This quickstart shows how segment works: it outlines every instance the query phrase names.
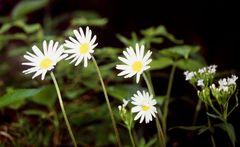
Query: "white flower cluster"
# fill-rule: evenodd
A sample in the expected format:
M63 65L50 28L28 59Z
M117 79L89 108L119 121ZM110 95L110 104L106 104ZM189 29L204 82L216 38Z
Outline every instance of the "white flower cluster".
M239 78L235 75L231 75L233 76L227 78L227 79L225 78L221 79L218 81L219 87L216 87L215 84L213 84L209 87L212 89L214 89L220 91L228 91L231 85L232 86L236 86L236 80Z
M185 80L190 81L191 84L195 85L197 82L197 86L203 87L207 86L209 82L213 79L216 72L217 65L209 65L211 66L201 68L197 71L186 71L184 72L185 78Z

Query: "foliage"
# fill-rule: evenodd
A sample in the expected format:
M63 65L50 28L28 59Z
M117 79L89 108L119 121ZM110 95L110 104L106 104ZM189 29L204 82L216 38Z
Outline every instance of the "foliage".
M46 10L41 18L43 22L31 22L31 14L45 9L51 2L47 0L38 0L34 1L24 0L18 3L12 11L10 18L4 17L0 20L2 24L0 28L0 96L0 144L7 146L50 146L67 145L71 144L70 137L66 137L67 131L64 125L58 124L64 121L59 106L56 93L49 75L42 81L38 79L31 80L29 76L25 76L21 73L24 67L20 64L23 60L22 56L33 44L37 44L41 46L40 42L44 40L56 40L62 43L66 37L73 34L72 31L80 26L94 26L97 30L104 31L104 27L108 26L108 20L102 17L94 11L76 11L69 14L60 14L54 17L50 17L50 12ZM117 76L115 65L119 62L117 58L125 47L133 46L137 43L144 44L147 49L151 49L153 53L150 71L152 75L153 83L155 85L167 80L169 75L169 69L174 66L181 72L185 70L196 70L207 65L206 60L200 55L201 47L197 45L184 44L184 41L175 37L163 25L159 25L131 33L131 39L116 33L116 37L122 44L122 46L101 46L95 49L94 53L99 65L111 101L111 105L119 127L122 134L120 136L126 146L130 146L130 139L124 134L126 130L121 125L121 119L119 115L117 106L122 103L122 99L129 99L138 89L147 90L144 82L138 85L133 83L131 79L124 79ZM69 120L74 129L79 146L113 146L116 142L110 125L110 121L101 88L94 65L90 62L88 68L76 67L70 66L66 60L57 65L55 71L60 87ZM136 125L135 139L138 147L146 147L157 146L157 137L148 134L144 134L145 129ZM219 123L214 126L215 129L219 128L227 132L232 142L236 143L236 138L233 124L224 122L225 124ZM204 125L185 126L179 125L169 129L174 132L176 128L191 131L198 130L199 136L210 129ZM166 93L156 91L156 97L159 106L163 106L166 101L167 97ZM62 29L60 27L64 22L68 22L66 28ZM166 41L170 42L168 46L161 47ZM192 95L186 94L185 96L191 100ZM174 103L175 99L171 98L170 103ZM157 131L149 131L155 134ZM182 79L183 76L176 75ZM169 113L173 118L174 114ZM167 138L171 141L171 137ZM208 114L213 117L214 115Z

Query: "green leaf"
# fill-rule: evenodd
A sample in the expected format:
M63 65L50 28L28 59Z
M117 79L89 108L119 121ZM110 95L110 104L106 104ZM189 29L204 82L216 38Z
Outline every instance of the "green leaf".
M16 19L17 18L23 17L24 16L30 13L40 9L47 5L48 4L48 0L26 0L19 2L15 7L12 12L12 17Z
M49 114L41 110L33 109L29 109L31 110L26 110L22 112L27 115L40 116L42 118L46 118L48 115Z
M71 21L71 25L74 26L103 26L107 24L108 20L107 18L97 18L91 19L83 17L79 18L76 18Z
M155 96L155 98L157 102L160 106L162 106L164 101L166 98L165 94L164 96Z
M11 28L11 24L9 23L5 23L5 25L4 23L0 29L0 34L1 34L7 31Z
M168 57L174 58L174 59L178 58L183 57L186 59L189 58L190 54L198 52L200 48L199 46L182 45L180 46L176 46L164 49L160 51L160 53Z
M232 146L235 146L236 140L236 136L233 125L229 123L223 123L219 124L215 125L215 126L220 128L225 131L226 131L230 139L232 144L234 145Z
M25 99L35 95L41 91L41 89L17 89L12 91L11 91L7 93L3 96L0 97L0 109L8 106L12 104L14 104L20 101L25 100Z
M136 93L137 90L140 90L144 88L141 88L137 85L133 85L121 84L123 85L119 85L109 86L107 88L108 94L117 99L121 101L123 100L121 99L127 99L131 98L134 93Z
M189 59L183 59L179 60L175 63L177 67L183 70L189 70L191 71L196 70L205 66L205 64L197 60Z
M104 59L108 58L116 60L117 58L117 54L121 51L119 49L111 47L106 47L97 49L96 50L95 52L96 56L102 57L99 59Z
M50 85L51 86L46 86L42 88L41 87L41 91L35 95L33 96L31 100L36 103L39 104L46 106L49 108L53 107L54 104L56 100L57 96L56 91L54 86Z
M220 116L213 114L212 114L208 112L206 114L211 117L217 119L223 120Z
M183 42L183 40L179 40L174 37L174 35L170 34L167 30L163 25L161 25L155 28L156 27L153 27L149 28L141 31L141 33L145 36L163 36L168 39L174 43L178 44L182 44Z
M204 125L199 125L201 126L178 126L172 127L168 130L176 129L180 129L192 131L201 130L199 129L204 129L208 128L208 127Z
M157 137L156 136L151 138L150 138L148 142L147 143L143 137L141 137L137 143L137 146L140 147L150 147L154 146L154 145L157 141Z
M65 91L65 93L66 97L70 99L72 99L76 98L86 92L88 89L84 87L78 88L80 87L72 87L68 89Z
M132 41L129 39L123 36L124 35L117 34L116 37L126 46L130 46L128 45L132 44Z
M150 64L150 70L157 70L165 68L173 64L173 60L171 58L165 57L160 57L157 59L153 60Z

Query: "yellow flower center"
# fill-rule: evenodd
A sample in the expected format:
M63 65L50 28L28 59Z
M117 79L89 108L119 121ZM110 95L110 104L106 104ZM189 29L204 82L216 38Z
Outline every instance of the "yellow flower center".
M140 72L142 70L143 66L142 62L140 61L135 61L132 65L132 70L136 72Z
M43 59L40 63L40 67L43 69L48 69L53 63L53 61L49 58L47 57Z
M149 106L145 105L143 105L142 108L143 111L147 111L151 108Z
M80 45L80 49L79 49L81 54L85 55L86 54L89 52L90 47L89 43L84 43Z

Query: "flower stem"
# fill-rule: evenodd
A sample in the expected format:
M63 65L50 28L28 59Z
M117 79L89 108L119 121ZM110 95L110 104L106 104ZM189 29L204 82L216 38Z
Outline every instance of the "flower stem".
M195 125L197 120L198 115L201 108L201 103L202 103L201 99L198 99L198 102L196 106L194 115L193 122L192 124Z
M103 90L105 98L108 108L112 122L112 123L115 133L118 144L119 147L121 147L121 144L119 134L117 129L115 120L113 115L113 111L112 111L108 96L107 91L105 87L105 84L104 84L102 76L100 70L94 57L92 55L92 59L95 66L100 80Z
M153 87L150 82L150 81L145 73L143 73L143 76L146 83L149 91L151 95L152 94L154 97L155 95L155 91L154 93Z
M129 135L131 140L132 146L132 147L136 147L133 137L132 133L131 128L128 128Z
M161 147L165 147L166 145L165 141L166 143L165 137L163 133L163 131L161 125L160 125L158 117L154 120L156 121L156 125L158 134L159 142ZM153 98L155 96L154 92L153 87L149 81L147 76L144 72L143 75L143 76L146 83L149 91L152 96L153 94ZM160 112L162 114L160 109L158 109Z
M162 125L163 123L163 128L165 135L166 136L168 135L166 135L167 133L167 122L168 108L170 97L171 92L172 88L173 81L176 68L176 66L177 65L173 64L170 75L168 85L166 97L163 110L163 120Z
M217 147L216 146L215 140L212 134L210 134L210 136L212 144L213 147ZM212 126L211 127L211 122L209 116L207 116L208 126L210 130ZM206 110L208 113L208 107L205 103Z
M51 76L56 89L60 105L65 121L66 124L71 138L73 142L74 146L75 147L77 147L77 144L74 136L70 125L67 117L65 109L63 103L61 95L58 84L54 75L52 71L50 74Z

